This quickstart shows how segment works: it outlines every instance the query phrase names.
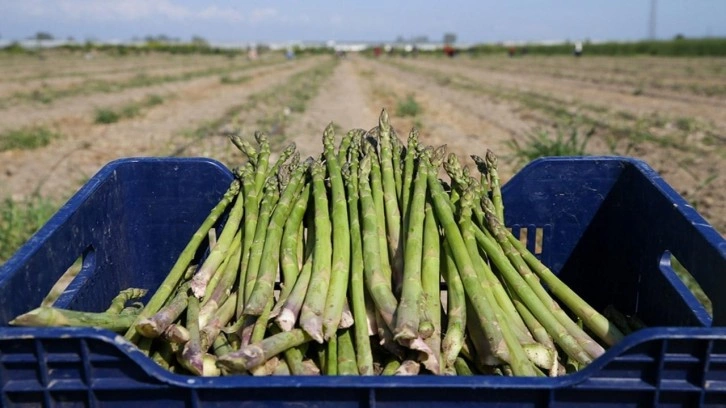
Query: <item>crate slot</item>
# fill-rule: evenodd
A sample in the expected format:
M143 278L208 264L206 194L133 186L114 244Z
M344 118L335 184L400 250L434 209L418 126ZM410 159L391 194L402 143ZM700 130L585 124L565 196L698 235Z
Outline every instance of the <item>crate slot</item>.
M82 253L58 280L53 287L44 300L44 302L51 304L55 307L62 308L67 307L72 301L75 294L96 272L96 252L93 246L89 245L84 249Z
M704 327L710 327L712 324L712 311L711 300L702 290L691 274L685 268L681 268L677 271L673 268L672 260L674 257L670 251L666 250L661 256L659 262L659 268L664 277L673 287L677 288L676 294L680 297L681 301L687 305L696 320ZM696 285L695 294L693 289L686 284L686 282ZM699 299L697 296L703 296L703 300Z

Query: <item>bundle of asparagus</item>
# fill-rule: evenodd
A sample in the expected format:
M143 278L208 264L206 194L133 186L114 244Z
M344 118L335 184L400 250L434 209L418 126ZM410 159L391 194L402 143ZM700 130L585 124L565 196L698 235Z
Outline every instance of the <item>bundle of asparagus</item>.
M42 307L17 318L14 325L91 325L119 331L162 366L172 371L202 375L250 374L259 375L487 374L529 376L557 376L586 365L623 337L619 330L570 289L505 228L496 156L489 150L484 158L472 156L481 175L475 179L453 154L422 145L413 129L404 147L382 111L378 126L369 131L354 129L345 135L336 150L332 123L323 132L323 155L301 162L293 144L284 150L273 164L266 135L255 133L257 147L235 135L230 139L247 158L245 165L234 170L235 180L184 249L173 268L145 306L124 307L126 301L144 296L144 290L125 290L106 313L88 313ZM203 245L208 245L208 254L198 266L193 258ZM217 238L215 227L224 213L228 217ZM450 179L448 184L438 178L441 166ZM562 309L555 298L568 308Z

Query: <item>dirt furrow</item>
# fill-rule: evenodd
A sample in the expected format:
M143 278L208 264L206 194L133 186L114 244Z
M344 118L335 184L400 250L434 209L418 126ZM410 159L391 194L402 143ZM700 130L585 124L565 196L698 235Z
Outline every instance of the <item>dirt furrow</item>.
M59 121L76 121L85 118L91 119L96 108L103 107L116 106L124 102L141 100L148 94L182 94L186 92L197 92L209 89L225 88L217 75L209 75L185 81L177 81L142 87L130 88L116 92L90 94L64 98L51 105L44 105L38 106L25 104L11 107L0 111L0 131L44 124L52 124ZM263 65L252 68L242 66L231 74L235 75L257 75L280 69L286 69L293 65L287 62L273 65Z
M332 121L341 129L336 139L340 140L342 133L354 128L371 128L376 124L378 112L370 107L367 102L362 88L364 84L360 81L352 61L345 60L340 62L328 81L322 85L320 92L309 103L304 113L294 120L286 130L287 139L291 142L295 142L303 158L308 156L321 154L322 150L322 134L325 126Z
M0 153L0 197L9 196L19 198L38 190L42 195L59 198L65 198L108 162L121 157L167 155L176 139L185 137L182 132L202 122L221 116L228 107L314 64L317 59L308 59L300 61L284 70L272 70L268 68L261 68L258 76L241 85L212 87L196 86L186 94L152 110L142 117L109 125L93 125L86 121L67 121L60 124L60 129L67 137L42 148L31 151L11 151Z

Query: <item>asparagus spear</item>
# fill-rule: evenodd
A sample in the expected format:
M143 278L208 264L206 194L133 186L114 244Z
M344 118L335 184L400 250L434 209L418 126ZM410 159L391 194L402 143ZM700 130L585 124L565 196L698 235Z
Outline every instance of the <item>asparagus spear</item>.
M207 237L207 233L222 214L231 201L237 196L240 190L240 185L238 180L234 180L217 205L212 209L207 217L202 224L194 234L180 255L169 273L143 309L141 311L125 333L125 338L133 343L138 342L140 335L136 329L136 325L143 320L151 316L161 308L174 290L185 273L201 242Z
M339 163L334 148L334 129L331 122L325 130L323 137L324 152L328 174L331 186L332 245L331 274L323 314L323 320L324 338L329 338L335 334L341 321L349 275L350 261L350 230L348 219L347 201Z
M349 162L343 168L342 174L346 182L348 194L348 210L351 240L351 273L349 290L354 321L353 327L355 336L356 350L356 361L360 375L373 375L373 364L368 329L368 318L365 304L363 252L358 206L358 159L351 157ZM359 139L353 139L351 151L356 152Z
M266 361L290 348L299 346L312 340L311 336L301 329L294 329L294 330L279 333L266 338L260 342L245 346L239 350L222 356L217 361L217 366L231 372L241 372L246 371L265 363Z
M322 316L331 273L331 225L329 215L327 194L323 179L326 170L322 163L317 162L312 165L313 189L315 220L315 248L313 254L313 263L310 281L300 315L300 326L313 338L319 343L323 343L323 325Z

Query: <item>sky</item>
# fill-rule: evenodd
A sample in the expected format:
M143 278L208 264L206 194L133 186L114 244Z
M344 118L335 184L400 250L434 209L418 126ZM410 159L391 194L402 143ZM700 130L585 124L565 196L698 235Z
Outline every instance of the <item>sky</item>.
M212 42L359 41L392 41L399 37L408 38L424 35L433 41L440 41L445 33L455 33L460 43L480 43L506 41L591 40L635 40L648 38L651 0L447 0L365 1L281 0L263 1L137 0L0 0L0 40L17 40L29 37L40 31L47 32L60 39L71 37L77 40L126 40L160 34L184 40L200 36ZM726 37L726 0L657 0L656 15L656 38L668 39L680 34L690 37L718 36Z

